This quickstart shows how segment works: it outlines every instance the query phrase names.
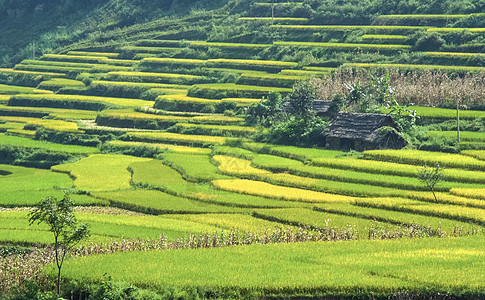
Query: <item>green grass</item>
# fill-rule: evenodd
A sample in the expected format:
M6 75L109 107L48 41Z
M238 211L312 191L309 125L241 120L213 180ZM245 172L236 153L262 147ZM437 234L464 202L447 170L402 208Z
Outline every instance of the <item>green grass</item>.
M483 292L485 279L482 271L485 267L485 253L482 246L484 241L482 236L444 239L437 238L382 241L358 241L327 243L306 243L250 246L192 250L136 252L91 256L68 261L63 269L66 278L73 280L97 280L107 273L115 281L124 281L135 285L155 287L173 286L184 287L211 287L215 290L230 288L238 290L249 289L254 292L290 294L310 293L314 295L323 294L349 295L370 294L390 295L399 291L420 293L439 292L449 292L454 294Z
M269 22L274 21L279 22L298 23L304 23L308 21L309 20L308 18L288 17L273 17L275 18L269 17L240 17L239 20L242 21L265 21Z
M9 136L4 134L0 134L0 145L7 145L20 147L35 148L46 149L44 150L52 151L63 152L75 154L92 154L100 152L98 148L90 147L69 145L65 145L53 143L42 141L32 140L32 139L14 136Z
M75 178L74 184L77 189L88 191L107 191L131 188L130 182L131 180L131 175L127 168L131 163L141 161L147 161L147 159L121 155L107 155L95 154L76 162L52 167L52 170L69 174Z

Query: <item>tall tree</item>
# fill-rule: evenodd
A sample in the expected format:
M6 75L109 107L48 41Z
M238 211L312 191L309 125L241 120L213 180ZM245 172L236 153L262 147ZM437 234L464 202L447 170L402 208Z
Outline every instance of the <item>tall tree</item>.
M89 236L89 229L87 224L78 222L74 214L74 204L67 194L65 194L62 199L58 200L53 197L49 197L43 198L29 215L29 221L31 225L37 222L37 224L44 223L49 226L49 231L53 233L54 239L54 245L56 265L58 271L56 285L57 294L60 294L61 269L66 255L80 242Z

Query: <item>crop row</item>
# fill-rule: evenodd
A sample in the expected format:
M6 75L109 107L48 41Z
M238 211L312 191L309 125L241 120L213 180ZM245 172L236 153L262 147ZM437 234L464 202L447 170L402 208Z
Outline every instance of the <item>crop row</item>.
M258 130L252 127L238 126L210 125L206 125L187 123L178 123L169 130L176 133L189 134L201 135L232 136L241 136L246 137L255 134Z
M243 85L252 85L274 87L286 88L290 88L298 81L303 80L307 80L310 76L302 74L296 75L272 74L249 74L243 73L237 83Z
M388 278L391 274L399 278L413 278L406 287L407 292L419 294L446 290L453 294L479 294L483 289L483 276L480 271L484 268L482 244L484 237L478 236L451 240L438 238L389 241L364 241L340 243L295 243L259 246L230 247L196 250L134 252L105 255L95 255L68 261L65 267L65 278L78 281L91 281L102 276L106 273L111 274L114 281L123 281L131 284L156 288L172 286L193 288L203 286L220 288L210 288L208 292L213 295L224 290L251 291L252 295L273 293L280 298L294 290L299 294L303 293L323 295L341 295L364 290L376 294L394 294L399 281L394 278ZM159 270L169 270L177 276L164 276ZM303 267L295 262L307 259ZM261 278L265 278L265 286L261 287Z
M217 100L193 97L189 97L183 94L175 94L173 95L163 95L158 97L154 107L157 108L169 111L203 112L215 112L222 113L226 110L233 109L237 106L248 106L261 100L249 99L242 99L240 100L236 98L231 99Z
M374 173L371 177L369 173L359 171L341 170L330 167L316 167L305 165L298 161L269 155L258 155L252 161L255 166L275 172L287 172L291 174L300 176L338 181L358 183L410 190L427 190L414 174L410 177L378 174ZM466 188L478 187L478 185L445 182L435 189L439 190L446 191L453 187L461 187ZM414 171L417 173L418 169Z
M460 139L464 141L466 141L485 142L485 132L477 132L461 131L460 134ZM457 137L457 132L455 131L429 131L427 136L434 137L455 138Z
M147 161L148 159L130 156L116 155L103 155L95 154L76 162L51 167L53 171L66 173L75 178L74 184L77 189L87 191L106 191L131 188L130 182L131 180L131 174L127 169L130 164L136 162ZM101 168L98 166L104 166Z
M210 81L207 77L203 76L189 75L181 74L161 73L139 72L108 72L108 78L112 80L125 81L129 81L140 82L138 81L153 83L161 83L183 85L191 85L195 83L201 83Z
M50 94L19 94L11 97L9 101L8 105L13 106L45 107L64 108L69 108L91 110L96 110L96 111L105 109L109 107L126 107L149 106L153 105L153 101L148 101L137 99L116 98L92 96L72 95Z
M437 164L441 165L443 167L458 168L481 171L485 168L485 162L468 156L453 154L431 152L414 150L372 150L364 152L364 158L392 162L413 164L418 165L424 165L433 166Z
M456 227L468 230L474 227L474 225L467 222L461 222L444 218L422 215L408 212L404 212L370 207L358 206L354 204L338 203L325 203L316 205L314 209L321 211L343 215L351 216L394 224L401 224L399 225L427 228L440 229L446 232L452 232ZM376 201L380 201L377 198Z
M34 140L27 138L20 137L14 136L9 136L4 134L0 134L0 145L7 145L20 147L35 148L39 148L51 151L64 152L78 154L91 154L99 152L99 148L90 147L69 145L65 145Z
M461 154L464 155L470 156L481 160L485 160L485 150L464 150L466 151L462 151Z
M292 203L265 198L245 195L218 190L213 189L212 187L206 184L201 185L184 180L180 174L171 168L165 165L160 160L131 164L130 167L133 173L133 183L146 185L160 189L176 195L200 201L199 205L204 206L204 203L212 203L225 206L240 207L267 208L282 207L291 207ZM177 163L176 158L172 156L171 159L172 163ZM181 172L185 172L182 166L178 165ZM207 165L207 155L203 163ZM195 174L193 171L191 174Z
M97 112L84 110L64 109L51 108L39 107L28 107L8 106L0 105L0 116L16 116L25 117L42 118L46 116L53 118L68 120L77 120L96 119Z
M53 92L52 91L33 88L31 87L27 87L8 85L0 84L0 95L4 95L25 94L36 93L40 94L43 93L47 94L51 94Z
M313 42L286 42L280 41L282 42L273 42L277 46L284 46L307 47L318 47L323 48L346 49L352 49L379 50L383 51L388 50L404 50L412 48L408 45L381 44L369 44L347 43L335 43Z
M387 68L406 69L413 70L417 69L428 70L447 70L452 71L473 72L477 72L485 70L485 67L456 66L436 65L430 65L408 64L394 64L372 63L345 63L342 67L363 68Z
M153 148L157 149L161 151L167 151L177 153L192 154L196 154L207 155L211 153L211 150L206 148L201 148L184 146L180 146L171 144L149 143L138 142L130 141L124 141L114 140L106 143L104 147L107 145L114 151L126 149L133 149L138 147L149 148Z
M257 86L240 85L232 83L218 83L216 84L197 84L189 91L188 95L192 97L196 97L212 99L233 98L247 98L260 99L266 96L272 92L278 92L284 94L290 93L292 90L288 88L265 87Z
M408 31L425 30L431 27L419 26L395 26L373 25L273 25L270 27L277 28L287 29L294 30L299 30L322 31L346 31L363 30L367 32L376 31Z
M187 145L199 145L206 146L212 144L224 144L228 140L232 140L232 138L219 137L215 136L195 135L187 135L174 133L162 132L130 132L126 134L131 140L138 141L150 142L159 143L171 143Z
M275 72L285 69L291 69L297 67L298 64L293 62L288 62L264 60L254 60L232 59L214 59L204 60L188 59L166 58L146 58L142 60L141 65L145 65L162 67L163 66L167 67L192 68L198 67L225 68L245 69Z
M52 130L59 131L74 132L78 132L78 125L73 122L69 122L62 120L47 119L43 119L27 117L5 116L0 116L0 120L6 121L7 122L11 122L24 123L32 128L41 127Z

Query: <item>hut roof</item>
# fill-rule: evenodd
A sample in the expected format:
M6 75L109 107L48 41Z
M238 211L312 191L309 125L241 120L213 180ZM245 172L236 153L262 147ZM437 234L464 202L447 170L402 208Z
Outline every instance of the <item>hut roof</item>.
M389 115L381 114L357 113L339 113L334 121L327 126L324 133L329 137L352 139L371 141L377 137L380 128L387 126L392 127L398 130L398 126Z

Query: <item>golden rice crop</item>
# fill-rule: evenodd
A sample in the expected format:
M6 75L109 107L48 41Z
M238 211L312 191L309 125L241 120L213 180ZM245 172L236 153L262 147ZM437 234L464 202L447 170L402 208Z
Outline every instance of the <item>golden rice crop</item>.
M484 55L481 53L473 53L453 52L425 52L423 53L427 56L434 57L453 57L460 58L458 57L468 58L476 56Z
M242 85L231 83L216 83L212 84L197 84L193 86L203 89L221 90L242 91L251 91L272 92L290 92L293 90L288 88L268 87L248 85Z
M73 61L94 62L102 62L108 58L105 56L85 56L79 55L81 56L72 55L52 54L45 54L39 59L44 60L50 60Z
M163 120L176 122L180 122L189 121L190 117L175 116L167 115L159 115L136 112L130 109L114 109L112 110L106 110L100 113L102 116L109 117L114 117L124 119L136 119L159 120Z
M457 188L452 188L451 190L450 188L450 193L456 195L471 198L480 199L485 200L485 188L481 189L477 189Z
M485 160L485 150L464 150L460 152L462 153L460 154L469 156L474 157L481 160Z
M392 35L374 34L366 34L362 36L362 39L366 40L403 40L407 39L407 36L401 35Z
M485 70L485 67L458 66L434 65L430 65L408 64L390 64L368 63L344 63L343 66L346 67L372 68L396 68L413 69L436 70L444 70L467 71L480 71Z
M313 203L336 202L350 202L353 198L345 196L312 191L302 189L278 186L259 181L240 179L224 179L220 180L213 180L212 183L217 188L238 193L254 195L291 201L309 202Z
M206 60L194 59L171 58L145 58L140 62L142 63L146 62L147 63L158 64L175 65L179 64L184 65L203 65L207 63L207 61Z
M261 44L241 43L233 43L215 42L195 41L191 42L190 43L191 46L200 47L211 47L232 48L268 48L274 46L271 44Z
M174 95L166 95L158 96L157 100L162 101L168 101L189 102L196 103L211 104L219 104L223 102L220 100L205 99L205 98L190 97L182 94L176 94Z
M223 174L241 176L265 175L269 175L273 173L268 171L255 168L251 166L251 161L234 157L221 155L215 155L211 158L219 165L218 168Z
M0 68L0 72L5 73L19 74L34 75L42 75L50 77L58 77L63 78L61 77L66 77L66 74L64 73L44 72L26 71L22 70L18 70L10 69Z
M376 18L379 19L429 19L458 19L466 17L472 15L460 14L395 14L393 15L381 15Z
M64 131L73 132L78 132L78 127L77 123L60 120L46 119L42 119L26 117L0 116L0 120L8 122L12 122L25 123L30 125L37 126L52 130Z
M465 31L474 32L478 33L485 32L485 28L450 28L446 27L448 28L428 28L427 31L430 32L458 32Z
M381 44L368 44L346 43L335 43L313 42L274 42L274 45L279 46L286 46L309 47L319 47L326 48L349 49L354 49L358 48L365 49L388 50L409 49L412 47L408 45Z
M212 136L192 135L188 135L172 133L164 132L131 132L127 134L130 138L153 142L168 142L190 144L224 144L228 138Z
M290 67L289 68L297 67L298 63L292 62L275 61L263 60L255 60L235 59L210 59L207 61L216 64L227 64L238 65L245 66L243 65L265 66Z
M308 18L303 18L283 17L273 17L275 18L269 17L240 17L239 20L242 21L273 21L298 22L307 22L308 20Z
M7 104L10 99L11 96L9 95L0 95L0 103L5 104Z
M471 169L480 171L485 169L485 162L472 157L456 154L452 154L414 150L370 150L364 152L364 158L388 161L421 165L428 165L430 166L438 164L445 167L460 168Z
M239 124L244 122L243 118L236 117L232 117L221 115L209 115L207 116L197 116L192 118L190 122L197 123L220 124Z
M79 56L88 56L107 57L114 58L120 55L118 54L120 53L101 52L96 52L78 51L70 51L69 50L68 55Z
M203 77L199 76L182 74L160 73L140 72L109 72L108 75L120 76L129 77L153 78L155 79L158 78L175 78L194 79L200 79Z
M234 134L244 135L248 135L256 133L258 131L255 127L239 126L217 125L205 125L189 123L179 123L174 126L183 130L188 128L188 130L192 129L196 130L199 129L203 131L213 131L226 133L226 132ZM217 133L213 135L218 135Z
M52 94L23 94L21 95L16 95L12 98L23 100L40 101L63 102L75 101L84 102L96 102L107 103L116 105L129 107L146 106L152 106L154 102L138 99L117 98L107 97L92 96L74 95Z
M405 30L413 31L418 30L423 30L431 27L417 26L396 26L374 25L270 25L274 28L279 28L299 30L324 31L348 31L361 30L382 31Z
M97 85L113 86L134 87L158 88L180 89L188 89L192 86L187 85L169 84L157 83L153 83L131 82L110 81L96 80L95 80L90 84Z
M151 147L163 150L166 149L171 152L189 154L196 154L207 155L211 153L211 150L207 148L201 148L184 146L180 146L171 144L149 143L138 142L128 141L120 141L116 140L114 141L110 141L106 144L121 147L141 147L139 146L147 147Z

